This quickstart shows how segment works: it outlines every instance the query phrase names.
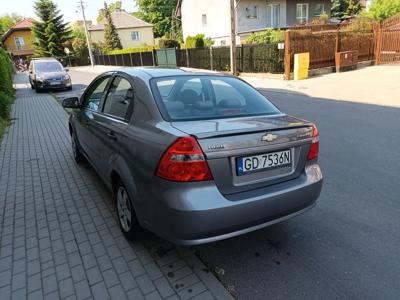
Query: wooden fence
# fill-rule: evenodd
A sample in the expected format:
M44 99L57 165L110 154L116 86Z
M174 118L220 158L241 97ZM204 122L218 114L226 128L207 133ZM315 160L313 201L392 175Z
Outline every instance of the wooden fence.
M310 52L310 69L315 69L335 66L335 53L344 51L357 50L358 52L358 62L365 61L374 60L374 35L373 31L361 32L346 31L338 29L334 30L322 31L298 30L287 30L285 33L285 78L290 79L290 74L293 70L294 53Z
M376 37L376 64L387 64L400 63L400 14L387 19L383 22L377 27L375 31Z

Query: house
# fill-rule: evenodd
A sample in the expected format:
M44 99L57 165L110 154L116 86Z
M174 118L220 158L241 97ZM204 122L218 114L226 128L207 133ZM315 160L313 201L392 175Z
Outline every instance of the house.
M11 54L14 59L21 58L26 59L26 57L34 54L35 50L34 42L34 38L33 34L31 30L33 26L33 20L29 19L24 19L12 27L3 35L2 40L3 47Z
M317 18L324 12L330 15L331 4L330 0L235 0L236 8L236 23L237 43L242 43L251 33L264 30L268 28L284 28L293 26L297 24L306 23L309 19ZM230 40L230 0L178 0L177 6L175 12L176 17L181 17L183 35L184 39L188 36L192 36L201 33L215 40L215 45L228 45Z
M123 48L130 48L137 47L145 45L153 45L154 43L153 25L137 18L131 15L123 10L116 10L111 14L111 18L116 29L122 44ZM89 27L90 37L91 35L91 41L95 43L104 42L104 32L106 21L105 17L99 24L95 25Z

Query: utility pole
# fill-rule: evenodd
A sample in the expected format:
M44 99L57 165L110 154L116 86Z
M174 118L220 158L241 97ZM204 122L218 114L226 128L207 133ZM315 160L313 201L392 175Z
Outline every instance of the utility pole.
M93 68L94 66L94 61L91 46L88 30L87 25L84 9L83 0L80 0L79 2L82 13L83 19L84 27L88 49L91 65Z
M230 47L230 55L231 73L235 76L237 71L236 60L236 13L235 0L230 0L230 11L231 23L231 27L230 40L231 38Z

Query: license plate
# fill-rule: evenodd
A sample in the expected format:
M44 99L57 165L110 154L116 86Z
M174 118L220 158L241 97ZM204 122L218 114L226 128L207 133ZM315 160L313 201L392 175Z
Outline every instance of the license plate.
M58 81L54 81L49 83L51 84L49 85L59 85L62 83Z
M246 173L256 172L263 170L277 168L287 166L291 164L291 150L285 150L263 154L258 155L254 156L243 157L237 158L237 171L238 175L242 175Z

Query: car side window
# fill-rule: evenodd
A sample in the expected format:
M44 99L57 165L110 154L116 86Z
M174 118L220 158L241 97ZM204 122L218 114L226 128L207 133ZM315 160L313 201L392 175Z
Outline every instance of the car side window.
M96 82L94 84L86 94L83 102L82 107L85 108L95 111L99 111L99 106L102 96L103 96L109 80L111 76L107 76L101 78Z
M134 93L133 87L127 79L120 77L115 77L115 78L109 90L105 103L103 110L103 113L122 119L127 120L129 117L129 109L130 105L133 101Z

